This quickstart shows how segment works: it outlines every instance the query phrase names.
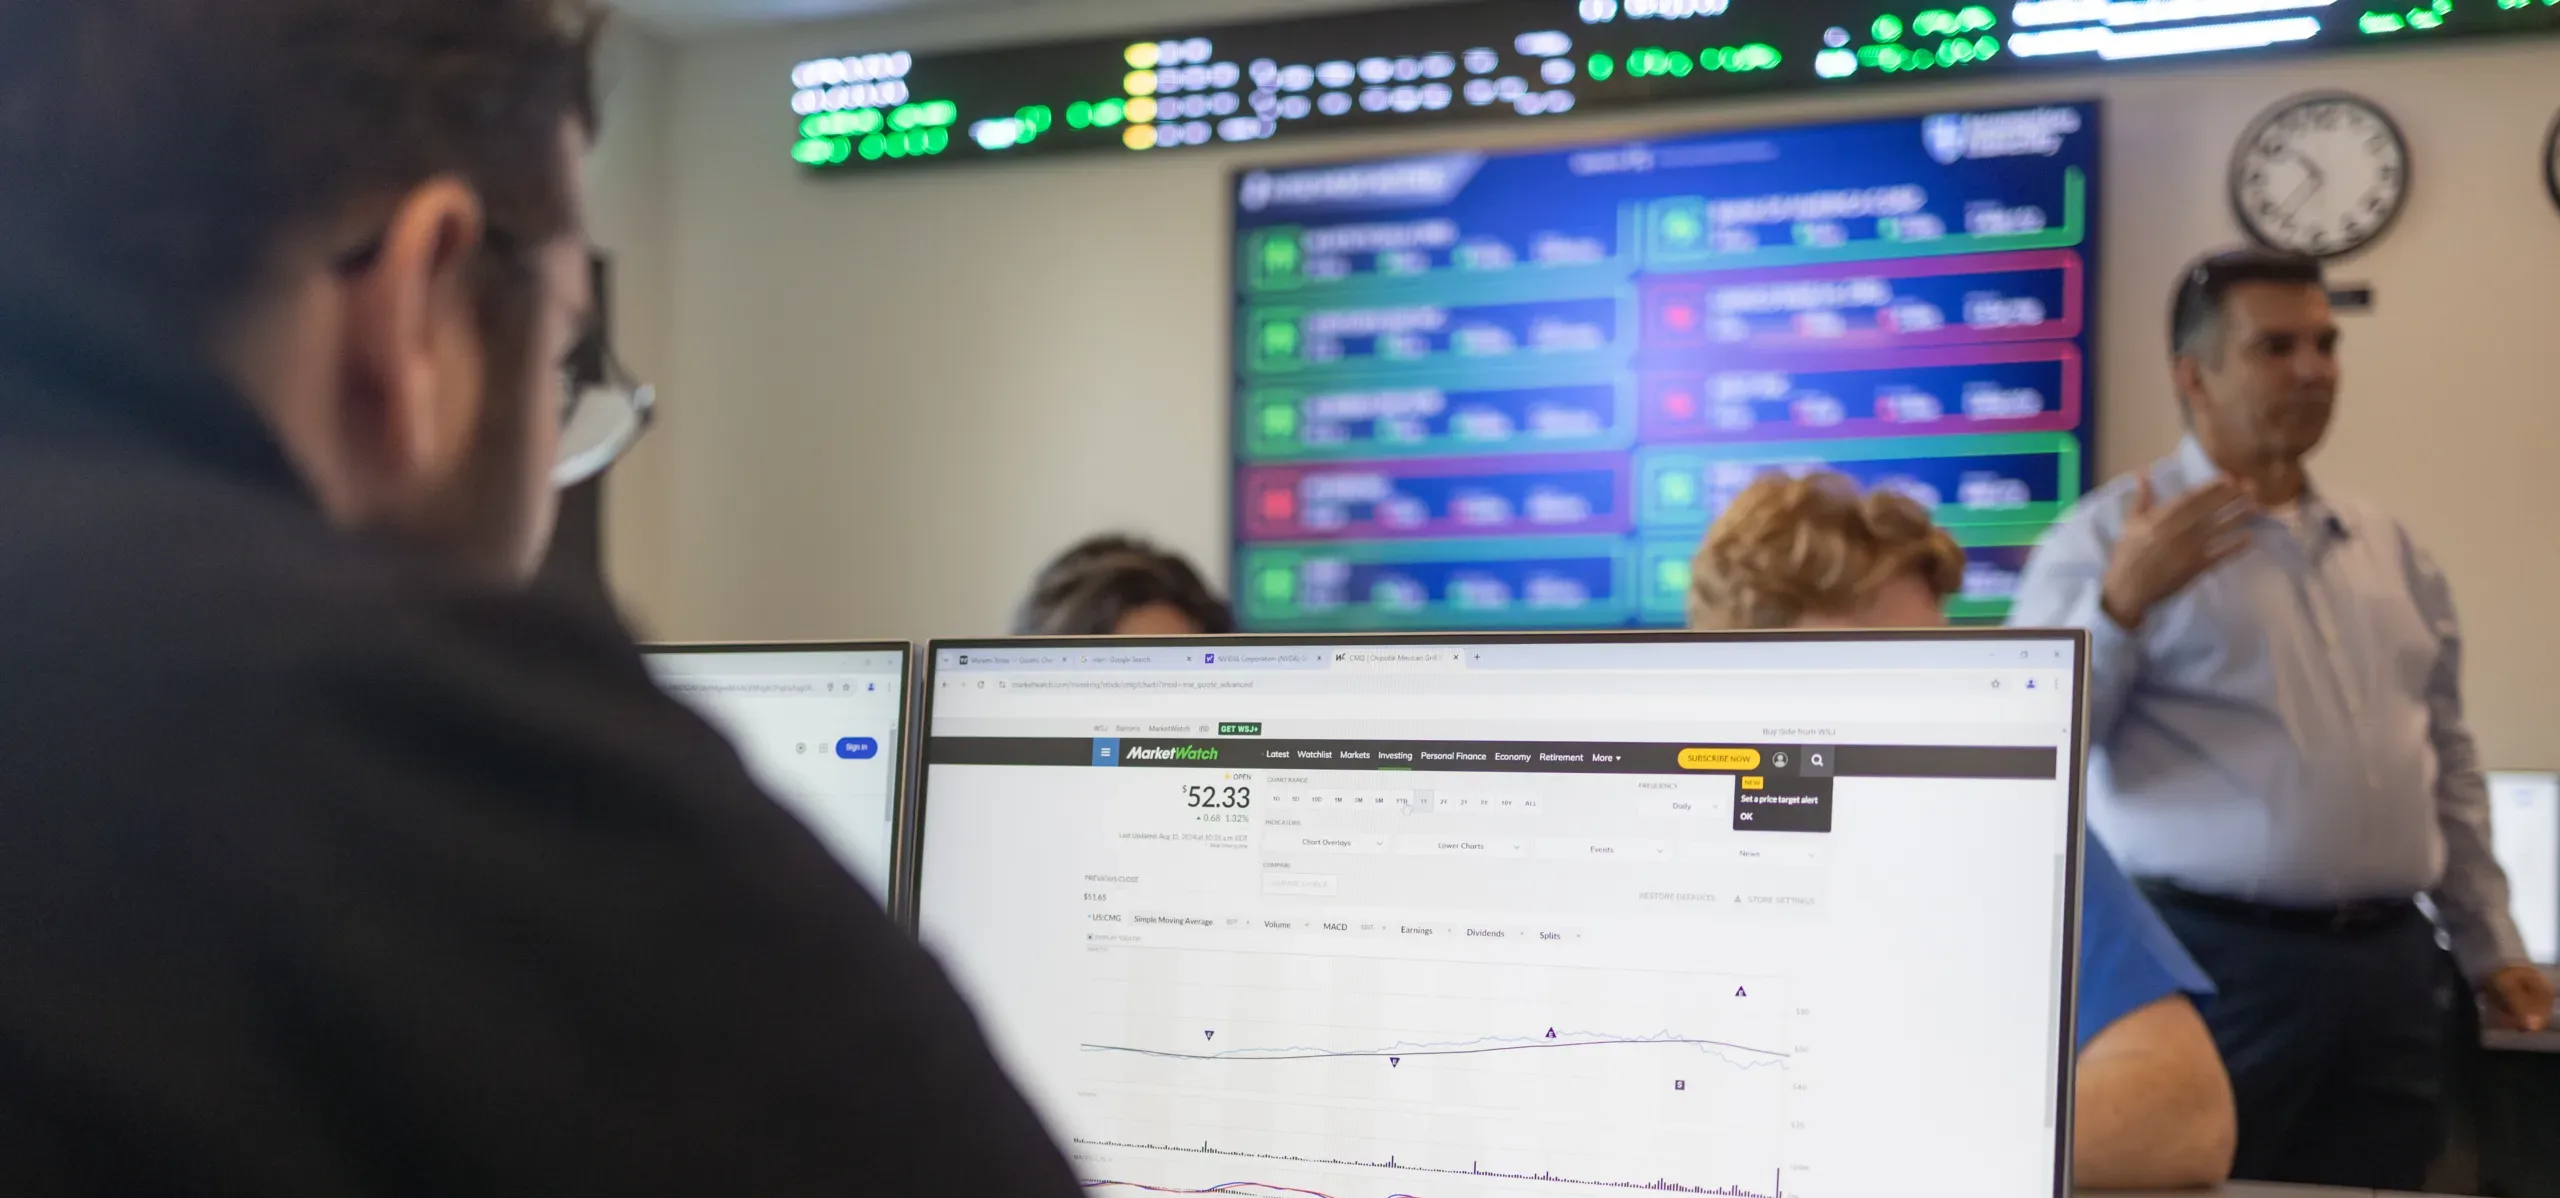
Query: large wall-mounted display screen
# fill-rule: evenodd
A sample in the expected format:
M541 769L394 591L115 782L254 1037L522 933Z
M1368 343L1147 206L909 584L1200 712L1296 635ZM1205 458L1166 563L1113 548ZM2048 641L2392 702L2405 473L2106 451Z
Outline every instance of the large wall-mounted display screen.
M1692 553L1725 502L1763 472L1825 468L1918 498L1965 545L1970 561L1957 619L1999 619L2032 543L2085 490L2093 425L2088 351L2097 239L2098 108L2060 104L1491 156L1469 152L1248 172L1236 184L1234 586L1246 626L1260 630L1669 626L1682 622Z
M1337 131L1551 118L1567 113L1675 100L2064 71L2111 71L2151 63L2243 59L2295 52L2429 44L2456 37L2540 35L2560 29L2560 0L2004 0L1469 0L1423 3L1213 27L1129 29L1123 35L922 54L894 45L842 48L797 64L776 97L777 121L786 96L798 137L783 144L805 166L857 175L935 165L1083 151L1153 155Z

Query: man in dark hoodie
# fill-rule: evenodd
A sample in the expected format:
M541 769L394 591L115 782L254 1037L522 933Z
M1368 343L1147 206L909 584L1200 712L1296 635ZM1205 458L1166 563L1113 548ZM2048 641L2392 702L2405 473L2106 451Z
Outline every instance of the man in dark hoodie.
M595 17L576 0L0 0L0 741L0 1191L15 1195L864 1194L1072 1195L1075 1182L944 978L807 832L760 794L716 735L653 688L625 631L593 602L527 590L563 482L600 468L612 447L561 457L564 423L632 430L633 393L591 388L570 406L559 373L590 315L578 165L594 130L588 79Z

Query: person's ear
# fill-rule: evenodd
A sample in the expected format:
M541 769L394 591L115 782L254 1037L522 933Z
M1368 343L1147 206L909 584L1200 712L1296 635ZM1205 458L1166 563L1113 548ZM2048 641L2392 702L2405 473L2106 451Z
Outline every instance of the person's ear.
M412 190L396 205L372 264L351 280L341 360L347 373L339 392L346 407L339 421L355 464L381 488L397 494L456 470L472 443L481 403L481 358L471 276L487 232L478 193L460 180L439 177Z
M2174 356L2172 362L2172 378L2182 416L2189 425L2195 424L2205 392L2206 383L2201 359L2193 354L2181 353Z

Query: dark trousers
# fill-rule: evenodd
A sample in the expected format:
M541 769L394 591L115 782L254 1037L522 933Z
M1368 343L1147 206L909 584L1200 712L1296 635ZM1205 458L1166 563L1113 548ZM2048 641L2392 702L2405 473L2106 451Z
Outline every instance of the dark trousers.
M2220 989L2203 1011L2235 1086L2239 1138L2234 1178L2412 1191L2421 1189L2444 1138L2444 975L2431 924L2415 910L2382 926L2350 932L2271 929L2228 914L2196 910L2163 900L2158 911Z

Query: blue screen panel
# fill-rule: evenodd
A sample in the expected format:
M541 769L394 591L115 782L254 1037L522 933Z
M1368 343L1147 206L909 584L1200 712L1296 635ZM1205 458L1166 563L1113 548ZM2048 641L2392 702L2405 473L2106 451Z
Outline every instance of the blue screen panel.
M1917 498L1966 543L1974 568L1950 613L1975 621L2002 616L2026 548L2085 491L2094 420L2089 343L2096 283L2098 114L2094 105L2048 105L1497 155L1466 152L1248 173L1236 185L1235 526L1238 607L1250 629L1601 627L1678 624L1689 553L1732 493L1766 472L1828 469Z

